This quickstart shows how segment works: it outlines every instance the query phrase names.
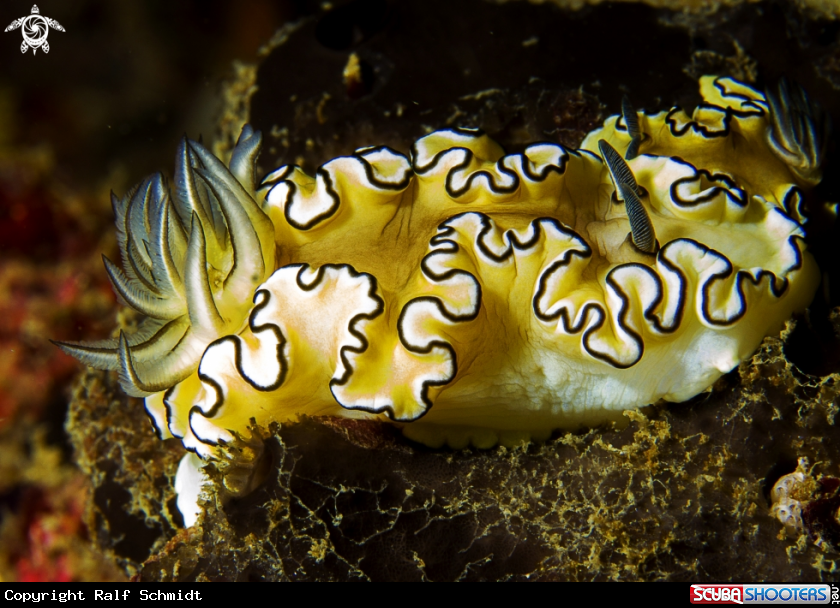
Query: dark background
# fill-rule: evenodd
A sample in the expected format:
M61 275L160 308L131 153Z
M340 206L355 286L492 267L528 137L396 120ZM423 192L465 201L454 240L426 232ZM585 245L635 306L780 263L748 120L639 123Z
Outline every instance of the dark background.
M31 14L33 0L4 0L0 5L0 581L118 580L125 575L90 545L86 512L88 483L76 467L64 425L73 380L82 368L48 341L106 337L116 325L117 305L102 271L101 253L117 258L108 190L121 194L149 173L162 170L171 176L176 142L183 134L213 140L222 83L233 73L232 60L254 62L261 47L282 24L317 9L317 3L286 0L200 1L174 0L38 0L39 14L58 21L66 31L49 30L49 52L21 53L22 31L2 32L12 21Z
M0 33L0 142L14 146L49 144L54 150L60 177L80 184L100 178L116 167L125 167L132 183L160 167L182 133L212 135L220 81L230 73L232 60L255 61L257 51L281 24L313 10L316 3L287 0L198 1L134 0L115 2L90 0L77 2L49 1L38 3L41 14L58 21L67 31L49 30L50 53L21 54L21 30ZM13 20L31 13L32 1L10 0L0 6L0 26L4 29Z

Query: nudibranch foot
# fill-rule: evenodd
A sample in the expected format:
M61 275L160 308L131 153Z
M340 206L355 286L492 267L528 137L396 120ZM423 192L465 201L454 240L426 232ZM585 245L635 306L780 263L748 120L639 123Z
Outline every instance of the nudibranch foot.
M146 409L161 438L176 437L198 457L224 459L235 452L228 492L246 492L262 465L249 428L311 415L382 420L401 426L408 437L432 446L481 447L547 438L552 431L624 420L623 412L660 401L684 401L701 392L748 357L793 314L809 305L820 276L806 245L798 202L818 177L824 144L822 111L795 87L767 95L733 79L705 76L699 83L704 100L690 116L676 107L656 114L637 112L625 99L621 111L587 136L579 151L541 142L510 155L480 130L459 128L433 132L414 143L409 156L383 146L363 148L323 164L311 177L294 165L275 169L257 185L253 172L261 135L246 126L227 166L199 143L184 139L178 149L174 190L158 175L114 202L123 267L105 262L115 289L129 305L149 316L138 335L94 343L59 345L88 364L119 371L126 391L146 396ZM201 479L195 455L184 466L190 495L198 496Z
M192 452L188 452L179 463L175 479L174 488L177 496L176 505L184 520L184 526L188 528L194 526L197 522L201 513L201 508L199 502L204 492L204 488L212 483L203 469L205 463L201 458Z
M410 440L435 449L446 447L457 450L472 447L479 449L488 449L500 445L510 449L533 442L545 442L551 437L553 430L546 426L532 430L520 429L512 429L500 430L486 427L451 424L430 424L422 422L417 422L402 427L403 435ZM622 424L626 422L619 413L614 416L612 421L618 424ZM603 416L598 416L597 425L604 424L605 420Z

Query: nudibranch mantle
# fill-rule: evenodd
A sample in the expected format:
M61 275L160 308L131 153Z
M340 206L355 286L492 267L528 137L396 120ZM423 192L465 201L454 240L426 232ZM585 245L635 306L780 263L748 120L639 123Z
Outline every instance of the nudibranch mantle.
M798 90L766 95L731 79L706 76L699 82L704 101L690 116L677 108L651 115L614 116L586 137L580 151L542 142L510 155L479 130L451 129L434 132L415 142L408 157L386 147L371 147L328 161L311 177L295 166L281 166L256 186L253 172L260 136L246 126L227 167L196 142L182 142L172 195L161 178L151 178L116 204L124 271L107 261L108 271L122 299L150 317L138 334L92 344L62 344L65 349L93 366L119 370L125 390L144 399L160 437L177 437L201 458L218 455L219 446L247 435L251 419L262 425L310 414L381 419L402 425L405 435L432 446L483 447L547 436L554 430L620 419L623 411L663 400L681 402L703 391L753 353L762 339L811 302L819 272L803 241L801 198L819 179L821 114ZM642 243L627 210L651 229ZM785 113L792 97L794 118Z

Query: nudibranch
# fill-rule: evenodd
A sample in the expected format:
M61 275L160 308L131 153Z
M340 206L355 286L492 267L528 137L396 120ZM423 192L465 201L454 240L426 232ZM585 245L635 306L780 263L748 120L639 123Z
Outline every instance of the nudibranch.
M311 177L295 166L280 167L257 184L254 169L261 136L246 125L227 166L196 141L181 142L172 189L157 175L114 202L123 269L106 259L106 269L121 299L148 317L138 332L109 341L59 345L91 366L118 371L126 393L141 397L160 437L176 437L201 458L218 456L221 445L249 435L250 420L262 425L308 415L379 418L401 425L406 436L431 446L484 447L546 437L554 430L621 419L623 411L663 400L680 402L700 393L754 352L761 340L810 303L818 283L818 269L804 242L802 197L819 181L828 125L821 110L796 86L784 83L766 94L728 78L705 76L699 81L703 101L691 115L677 108L651 114L636 111L626 98L619 113L587 136L579 150L542 142L511 155L479 130L456 128L433 132L414 143L408 156L386 147L369 147L324 163Z

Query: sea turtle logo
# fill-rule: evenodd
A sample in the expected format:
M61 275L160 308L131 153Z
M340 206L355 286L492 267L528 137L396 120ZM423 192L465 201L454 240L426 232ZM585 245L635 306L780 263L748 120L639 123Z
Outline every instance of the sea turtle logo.
M13 21L4 31L8 32L18 28L22 28L23 41L21 47L21 52L25 53L30 47L35 55L38 48L42 48L45 54L49 52L49 45L47 41L48 32L50 27L59 31L64 32L65 30L57 21L41 15L38 6L34 4L30 15Z

